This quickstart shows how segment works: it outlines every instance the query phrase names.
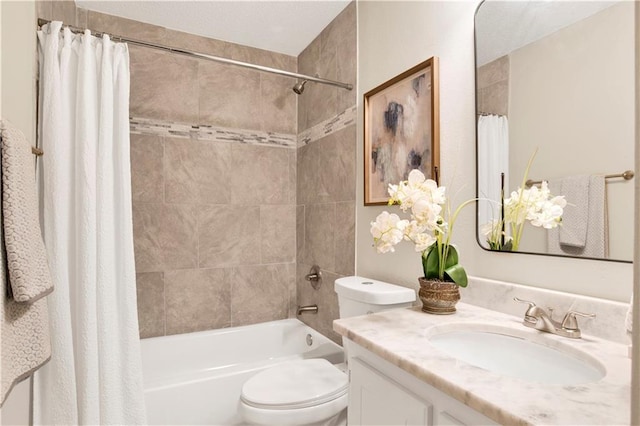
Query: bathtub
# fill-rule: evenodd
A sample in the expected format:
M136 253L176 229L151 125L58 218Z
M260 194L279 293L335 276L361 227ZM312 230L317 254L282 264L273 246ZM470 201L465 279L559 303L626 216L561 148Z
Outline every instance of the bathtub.
M218 425L241 425L237 412L242 385L251 376L272 365L294 359L324 358L334 364L343 362L344 355L341 347L296 319L288 319L247 326L144 339L141 342L144 384L148 423L159 425L199 424Z

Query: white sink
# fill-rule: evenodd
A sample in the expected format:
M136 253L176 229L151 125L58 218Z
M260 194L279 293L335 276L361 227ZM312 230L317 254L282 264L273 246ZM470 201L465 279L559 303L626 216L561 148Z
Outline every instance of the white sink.
M605 376L606 370L602 364L586 353L569 345L565 345L556 341L548 342L557 348L554 348L528 340L526 333L519 333L513 329L492 327L494 330L478 330L473 327L459 325L452 330L442 329L430 335L429 339L431 344L438 349L461 361L495 373L537 383L563 385L576 385L598 381ZM544 341L544 337L537 335L537 340Z

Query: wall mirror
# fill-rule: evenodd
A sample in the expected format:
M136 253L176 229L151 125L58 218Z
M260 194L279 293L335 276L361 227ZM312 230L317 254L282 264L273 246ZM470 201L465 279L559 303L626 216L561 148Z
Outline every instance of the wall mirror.
M475 19L476 62L477 176L478 187L477 236L479 244L486 249L631 262L633 257L633 215L635 116L635 85L634 2L568 1L486 1L478 7ZM521 228L518 224L526 214L512 206L525 200L545 200L545 188L551 194L543 208L530 215ZM550 229L553 224L549 217L563 203L553 196L564 196L565 201L560 226ZM523 185L528 163L535 152L528 173L529 185ZM525 189L516 197L510 197L519 188Z

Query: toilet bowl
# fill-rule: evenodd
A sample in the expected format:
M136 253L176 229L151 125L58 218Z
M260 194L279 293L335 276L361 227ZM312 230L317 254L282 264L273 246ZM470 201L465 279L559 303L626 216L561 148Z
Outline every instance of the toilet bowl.
M345 410L347 406L348 375L324 359L309 359L283 363L267 369L255 375L246 382L242 389L240 407L242 417L247 422L258 425L286 425L341 426L346 424Z
M243 385L240 403L240 414L246 423L258 425L299 426L345 426L348 401L348 374L341 368L324 359L307 359L283 363L265 370L252 377ZM378 312L387 309L409 307L416 298L415 290L357 276L339 278L335 282L335 288L338 298L341 318Z

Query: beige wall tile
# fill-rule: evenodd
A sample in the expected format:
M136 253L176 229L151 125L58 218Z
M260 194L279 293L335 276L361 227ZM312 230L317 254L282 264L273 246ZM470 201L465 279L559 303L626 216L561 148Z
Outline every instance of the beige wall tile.
M133 116L191 123L198 123L198 61L178 55L135 46L129 46L131 75L130 114Z
M334 243L335 223L335 203L317 204L306 206L305 211L305 242L304 255L302 262L312 265L317 264L324 270L328 270L333 271L335 266L335 247Z
M342 345L341 336L333 331L333 321L339 318L339 307L337 295L334 290L334 282L340 276L326 270L322 270L322 281L318 289L314 289L304 277L309 271L310 266L305 264L298 264L297 273L297 299L300 306L317 304L318 308L318 314L306 313L302 314L297 318L337 343Z
M296 116L297 96L292 89L295 81L290 78L264 73L260 75L260 129L264 131L295 134L297 129Z
M275 265L243 266L234 268L230 271L232 287L231 310L232 326L238 326L287 318L289 310L289 280L293 280L293 267L283 264Z
M211 206L200 206L198 214L199 258L199 264L200 268L256 264L260 263L260 208L256 206L245 206L213 205Z
M210 141L173 138L167 138L165 142L165 155L164 168L166 176L165 195L166 202L173 203L227 204L230 200L230 193L231 189L228 183L229 177L233 170L231 162L231 148L230 144L215 143Z
M318 63L320 60L320 35L313 42L308 45L298 57L298 67L299 73L314 76L317 72ZM318 90L311 86L317 86L312 83L308 83L305 87L305 91L303 95L298 96L298 132L301 132L311 127L309 119L312 109L316 107L311 101L316 98L308 96L308 91Z
M336 67L337 65L337 80L345 83L349 83L353 85L353 89L349 91L345 89L337 89L338 98L337 99L337 112L339 113L356 104L357 90L356 91L357 69L357 48L356 33L355 29L348 33L345 38L337 46Z
M333 117L338 113L337 106L337 100L338 90L343 90L334 86L319 84L309 83L306 88L303 96L308 97L308 101L311 106L307 113L307 126L311 127L323 121ZM317 74L324 78L333 80L337 80L337 60L336 56L337 52L334 48L333 50L320 51L320 58L316 65L316 69L311 75Z
M335 263L334 272L344 275L354 275L355 271L355 202L338 202L336 206L335 239Z
M74 0L62 0L60 1L52 1L52 19L54 20L61 21L65 24L75 26L76 24L76 8Z
M164 277L162 272L154 272L152 273L142 273L136 274L138 316L140 337L143 338L161 336L165 334L165 304Z
M225 43L225 48L224 57L243 62L246 62L268 67L292 71L296 71L296 58L294 57L282 54L233 43Z
M331 49L335 50L337 46L352 36L348 33L355 33L357 24L356 13L356 2L352 1L328 26L320 33L322 49Z
M256 71L241 68L213 62L200 61L200 68L198 78L200 94L199 98L200 118L201 123L244 129L260 129L261 122L260 111L260 74Z
M296 205L265 205L260 207L260 221L261 263L265 264L276 263L295 263L296 255Z
M298 149L297 187L297 202L303 204L355 200L355 172L356 153L355 126L351 126Z
M193 268L197 266L198 246L196 212L196 207L175 204L141 203L133 203L133 212L134 243L137 272L165 271L170 269Z
M35 2L36 4L36 14L37 18L41 18L49 21L53 20L53 7L52 9L53 2L49 0L40 0Z
M231 204L286 204L289 199L289 149L234 144L232 148L232 162L234 170L230 179L231 187L236 188L231 195Z
M482 66L477 68L477 84L479 89L482 89L502 81L508 80L509 76L509 68L510 64L508 54L497 59Z
M204 37L179 31L169 29L165 29L164 44L168 46L204 54L224 57L225 50L227 43L223 41Z
M296 205L296 195L297 175L297 149L291 149L289 152L289 203L290 204Z
M494 84L483 89L480 89L481 97L480 111L484 113L488 113L500 115L508 115L508 81L503 81Z
M297 261L301 261L304 257L305 237L305 205L297 205L296 208L296 247Z
M162 137L151 135L130 134L132 200L135 202L150 202L159 203L163 202L164 180L163 165L164 142Z
M80 28L88 28L87 24L88 10L86 9L77 7L76 10L76 25Z
M133 20L89 10L87 14L87 24L90 29L94 31L105 32L110 34L148 42L161 44L164 43L166 31L164 27L157 26Z
M230 307L231 294L230 283L226 280L225 269L190 269L169 271L165 273L166 301L166 324L167 334L174 334L229 327L231 322Z

